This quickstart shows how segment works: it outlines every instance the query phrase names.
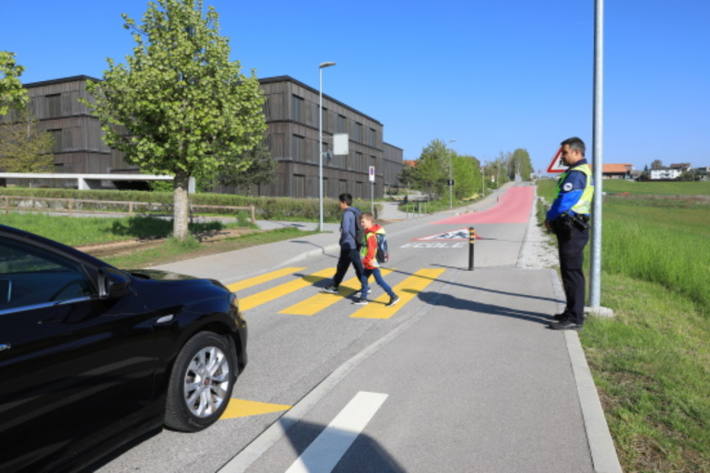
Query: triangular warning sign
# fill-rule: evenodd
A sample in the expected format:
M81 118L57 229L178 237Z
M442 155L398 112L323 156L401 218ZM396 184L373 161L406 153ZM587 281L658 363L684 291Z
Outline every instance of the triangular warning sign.
M561 154L562 148L560 148L553 157L551 162L547 169L547 173L559 173L567 171L567 166L563 163Z

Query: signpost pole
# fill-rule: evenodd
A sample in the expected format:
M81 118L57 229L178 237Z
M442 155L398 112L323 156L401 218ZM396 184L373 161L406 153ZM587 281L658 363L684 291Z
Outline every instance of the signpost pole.
M375 174L375 167L373 166L369 166L369 176L370 186L371 208L371 213L374 217L375 214L374 207L374 196Z

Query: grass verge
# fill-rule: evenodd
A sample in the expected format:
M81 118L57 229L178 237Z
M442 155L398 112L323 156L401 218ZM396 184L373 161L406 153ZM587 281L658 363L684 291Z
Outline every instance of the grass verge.
M710 335L706 318L698 305L689 298L654 283L642 281L626 275L605 273L603 280L603 304L615 308L615 319L589 318L580 336L604 405L605 414L625 472L669 473L695 473L710 470L710 390L710 353L707 342Z
M0 223L34 233L60 242L72 246L78 246L136 239L153 239L169 237L172 232L172 221L149 217L127 217L115 218L93 217L63 217L34 214L9 213L0 215ZM225 224L218 222L194 223L189 226L190 232L194 234L241 226L251 228L252 224L246 219L237 224Z
M691 473L710 470L710 397L710 351L708 347L710 303L710 235L710 205L672 200L660 201L639 196L633 199L604 198L602 303L614 309L617 316L613 319L590 318L586 323L581 339L595 379L624 471L651 473ZM551 201L555 193L554 181L540 181L537 192ZM670 183L676 191L692 183Z
M134 251L129 254L102 258L107 262L119 268L139 268L183 260L213 254L241 249L253 246L306 236L317 232L307 232L292 228L284 228L275 230L254 233L210 243L200 243L194 239L190 239L184 242L170 239L159 246L143 250Z

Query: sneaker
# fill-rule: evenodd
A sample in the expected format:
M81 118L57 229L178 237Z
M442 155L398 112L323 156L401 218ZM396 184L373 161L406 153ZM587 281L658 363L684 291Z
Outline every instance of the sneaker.
M361 290L357 292L353 295L357 298L361 298L362 296L362 290ZM366 295L370 295L372 291L371 288L368 288Z
M359 305L366 305L368 304L368 300L365 298L359 298L354 301L354 304Z
M392 306L398 303L400 300L399 296L396 295L392 297L391 296L389 301L386 305L387 307Z
M336 294L339 292L339 288L331 285L324 288L323 291L324 292L332 294Z

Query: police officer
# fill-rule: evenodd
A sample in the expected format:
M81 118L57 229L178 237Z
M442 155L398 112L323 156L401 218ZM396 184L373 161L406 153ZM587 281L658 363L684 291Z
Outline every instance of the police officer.
M589 226L593 188L591 168L584 157L585 153L585 144L580 138L572 137L561 142L561 156L568 169L558 180L558 195L547 213L545 224L548 229L555 233L558 242L561 273L566 299L566 306L563 312L554 316L556 322L549 325L549 328L559 330L573 329L577 330L582 327L584 320L585 282L583 271L583 250L589 239Z

